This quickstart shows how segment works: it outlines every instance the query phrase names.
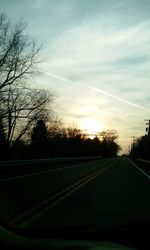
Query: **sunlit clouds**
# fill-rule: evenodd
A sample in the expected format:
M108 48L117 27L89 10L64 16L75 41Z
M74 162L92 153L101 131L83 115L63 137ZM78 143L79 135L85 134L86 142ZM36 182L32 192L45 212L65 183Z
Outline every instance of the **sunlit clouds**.
M6 11L11 18L15 20L23 17L29 24L29 32L38 40L44 42L44 47L42 56L47 60L40 65L41 74L38 74L35 80L46 87L55 90L58 96L55 106L58 115L68 124L74 123L90 132L105 129L116 129L124 149L127 148L133 136L137 136L144 133L144 119L149 118L150 100L150 16L150 1L144 0L104 0L90 0L82 1L74 0L50 1L42 0L32 1L19 1L13 1L13 6L8 6L7 1L2 1L2 11ZM15 6L17 6L18 10L16 13Z
M100 124L99 120L97 120L92 117L89 117L85 118L81 118L80 125L80 127L83 131L91 136L93 136L99 132L101 132L103 128L102 129L102 124Z

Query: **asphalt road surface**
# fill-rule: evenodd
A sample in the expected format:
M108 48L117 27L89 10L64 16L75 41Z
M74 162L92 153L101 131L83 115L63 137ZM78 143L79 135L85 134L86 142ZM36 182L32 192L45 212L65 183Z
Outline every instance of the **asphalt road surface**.
M138 166L126 157L115 157L117 158L103 159L87 163L83 163L56 169L44 170L43 172L31 173L19 176L7 178L0 180L0 220L6 222L11 225L22 225L26 227L34 225L66 226L93 225L125 225L134 222L150 222L150 178L149 173Z

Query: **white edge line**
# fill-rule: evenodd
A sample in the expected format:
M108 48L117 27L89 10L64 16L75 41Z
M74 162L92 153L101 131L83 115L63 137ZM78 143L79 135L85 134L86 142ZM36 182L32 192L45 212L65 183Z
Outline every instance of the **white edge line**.
M133 167L135 167L149 179L150 179L150 176L139 167L133 162L128 158L126 159L131 163L133 163L131 164L135 166Z
M14 177L6 178L2 180L0 180L0 184L2 182L14 180L27 177L39 175L43 174L57 171L70 168L75 167L75 165L70 165L72 166L57 168L58 169L53 169L49 170L41 171L34 173L22 175Z
M7 182L7 181L11 181L27 177L40 175L42 174L54 172L61 170L67 169L69 168L78 167L86 163L84 161L84 163L75 164L70 166L58 168L57 169L53 169L49 170L41 171L34 173L22 175L14 177L7 178L0 180L0 183ZM90 162L86 162L88 164L92 163ZM98 161L101 160L100 158Z

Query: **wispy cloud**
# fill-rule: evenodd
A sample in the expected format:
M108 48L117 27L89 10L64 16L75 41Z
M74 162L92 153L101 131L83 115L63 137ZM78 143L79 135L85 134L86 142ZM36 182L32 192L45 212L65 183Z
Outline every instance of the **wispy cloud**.
M72 82L68 80L61 76L56 75L48 72L45 72L45 74L53 78L64 82L69 84Z
M147 110L147 111L149 110L141 106L136 104L123 99L119 97L113 95L100 89L99 89L92 87L89 86L88 88L95 91L103 94L119 101L120 102L124 103L139 109Z
M6 6L11 16L14 15L14 20L22 14L26 17L30 25L31 34L39 39L47 41L44 52L51 64L40 65L44 72L39 80L40 83L44 83L47 87L52 88L58 92L59 97L56 103L58 113L63 117L66 122L71 120L75 122L81 120L84 116L93 117L105 125L103 127L116 128L121 138L128 138L132 135L143 133L143 122L145 117L149 114L148 110L150 97L150 86L149 82L150 76L150 20L149 16L150 8L150 2L147 0L105 0L107 1L99 0L73 1L65 0L61 1L45 0L31 1L27 5L24 0L19 2L19 11L16 12L18 1L9 5L4 0L2 6ZM136 130L134 125L139 125L139 130Z
M149 110L144 107L134 103L126 100L117 96L113 95L110 93L103 90L99 88L91 87L93 86L88 86L87 88L92 90L96 92L98 92L102 94L110 97L117 100L118 101L134 107L140 109L142 109L147 111ZM67 79L61 76L56 75L48 72L45 72L45 74L53 78L64 82L68 84L73 84L73 81Z

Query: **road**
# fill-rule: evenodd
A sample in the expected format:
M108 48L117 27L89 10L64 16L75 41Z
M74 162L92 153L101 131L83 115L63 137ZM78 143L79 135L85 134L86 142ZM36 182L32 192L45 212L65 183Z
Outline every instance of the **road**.
M149 174L142 170L135 164L126 157L115 157L117 158L103 159L87 163L82 163L57 169L44 170L43 172L31 173L19 176L7 178L0 181L0 212L1 220L6 222L11 225L22 225L26 227L34 225L49 225L53 226L74 225L125 225L132 222L143 221L150 222L150 178Z

